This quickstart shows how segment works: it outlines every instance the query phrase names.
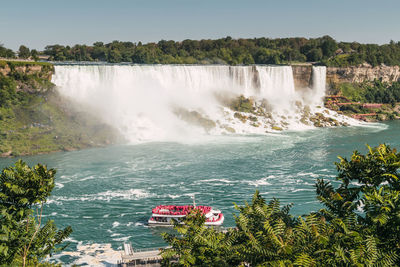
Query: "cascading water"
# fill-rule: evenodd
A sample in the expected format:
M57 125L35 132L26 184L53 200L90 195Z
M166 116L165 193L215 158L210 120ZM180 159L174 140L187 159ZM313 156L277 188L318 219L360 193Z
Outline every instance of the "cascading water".
M318 66L312 68L312 83L313 89L312 104L319 105L323 105L323 99L325 95L326 87L326 67Z
M257 66L257 70L259 74L260 82L260 93L259 97L265 99L272 105L274 110L281 110L285 109L287 110L291 109L292 102L297 98L295 90L292 68L289 66L275 67L277 66Z
M322 112L323 97L325 93L325 67L313 67L313 86L305 91L295 91L291 66L209 66L167 65L60 65L55 67L55 73L53 80L61 94L89 107L106 122L114 126L131 142L146 140L180 140L206 132L213 134L234 133L255 133L260 134L282 129L300 129L313 127L310 117L317 112ZM249 102L250 110L243 110L231 104L243 101Z

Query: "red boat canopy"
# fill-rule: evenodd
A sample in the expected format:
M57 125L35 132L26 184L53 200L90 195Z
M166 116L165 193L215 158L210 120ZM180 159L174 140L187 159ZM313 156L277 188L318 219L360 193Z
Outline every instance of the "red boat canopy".
M151 210L153 214L166 215L187 215L190 211L194 209L195 208L191 205L185 205L181 206L175 205L160 205ZM211 207L209 206L196 206L195 209L200 210L203 214L207 214L211 211Z

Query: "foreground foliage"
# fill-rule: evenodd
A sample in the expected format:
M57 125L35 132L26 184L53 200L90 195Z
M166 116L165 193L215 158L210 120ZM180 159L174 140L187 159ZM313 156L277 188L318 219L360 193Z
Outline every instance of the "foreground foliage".
M30 167L25 163L20 160L15 163L15 166L3 169L0 176L0 221L1 225L0 234L0 265L36 265L46 257L58 251L63 250L66 246L58 246L71 234L72 230L69 226L59 231L52 220L43 221L43 206L55 185L54 178L56 171L40 164Z
M273 199L268 204L258 191L254 195L251 203L246 202L244 206L237 206L236 227L225 232L204 226L204 217L196 212L187 217L186 225L175 224L180 235L162 234L171 247L163 251L163 266L317 266L400 266L400 183L399 179L400 153L384 144L374 148L368 147L368 152L365 156L355 151L350 159L339 157L340 161L336 165L338 172L336 179L339 185L335 187L328 181L318 180L316 184L317 197L324 207L316 212L297 217L290 215L290 206L281 207L279 200Z

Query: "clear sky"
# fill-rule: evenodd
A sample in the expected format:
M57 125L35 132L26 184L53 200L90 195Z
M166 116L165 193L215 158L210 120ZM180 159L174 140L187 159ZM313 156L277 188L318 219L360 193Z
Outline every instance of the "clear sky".
M104 0L2 0L0 4L0 44L16 50L22 43L31 48L42 49L49 44L71 45L76 44L91 44L96 41L108 42L115 40L138 42L145 42L162 40L211 39L229 36L235 38L274 37L316 37L328 35L340 41L356 41L366 43L386 43L391 40L400 41L400 0L262 0Z

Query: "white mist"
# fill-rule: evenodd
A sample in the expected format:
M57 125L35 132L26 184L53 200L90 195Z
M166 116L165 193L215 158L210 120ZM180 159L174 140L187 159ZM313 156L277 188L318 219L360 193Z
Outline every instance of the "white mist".
M234 129L236 133L254 133L261 134L269 131L272 125L280 125L284 120L285 129L297 129L310 128L299 121L301 117L299 103L310 106L312 112L315 106L322 106L325 93L326 67L313 67L313 87L306 90L295 90L291 66L203 66L173 65L63 65L55 67L55 73L53 80L62 95L69 97L91 109L106 122L114 126L131 142L151 140L173 140L177 141L204 133L203 129L190 125L179 118L175 113L176 108L183 108L187 110L196 110L206 117L216 122L218 126L210 133L215 134L224 133L227 126ZM271 119L260 118L261 126L255 127L248 123L242 123L233 117L233 112L219 103L216 95L243 95L258 101L267 101L272 117Z

